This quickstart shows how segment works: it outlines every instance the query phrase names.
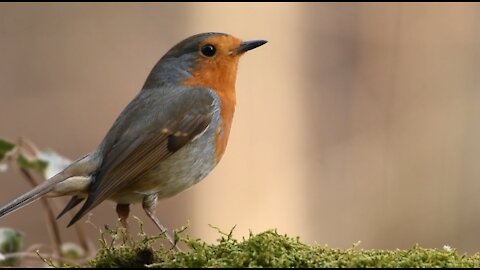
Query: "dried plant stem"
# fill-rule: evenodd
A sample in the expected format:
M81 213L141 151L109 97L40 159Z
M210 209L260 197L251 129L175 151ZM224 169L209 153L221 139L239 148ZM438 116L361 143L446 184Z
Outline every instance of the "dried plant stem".
M17 252L15 253L10 253L4 254L2 255L6 258L4 259L17 258L30 259L34 259L38 260L39 256L44 257L48 257L56 261L72 265L77 265L86 262L85 260L72 260L55 255L51 254L38 253L32 252Z
M54 245L54 249L56 253L57 254L61 256L61 248L62 242L60 233L56 220L54 213L50 204L45 198L42 198L41 201L47 215L47 218L50 230L53 237L52 241ZM38 185L38 183L33 176L28 170L21 168L23 169L20 169L22 173L26 178L30 184L34 187Z
M91 256L94 249L93 243L89 241L87 241L87 239L84 228L83 224L79 222L75 224L75 229L77 233L78 239L80 243L80 245L85 251L86 256L87 258Z
M36 145L29 139L23 136L19 138L19 142L18 145L22 148L30 152L32 155L37 156L40 151Z
M59 229L54 214L52 206L49 201L44 198L41 199L44 208L46 211L48 221L51 234L53 237L52 241L54 245L54 249L57 254L61 257L61 250L62 242ZM93 243L87 240L83 224L79 223L75 223L75 228L78 238L80 245L86 253L86 257L90 256L95 248ZM31 156L35 157L39 155L40 151L36 145L32 141L25 137L21 137L19 140L17 152L18 153L26 151ZM31 185L34 186L38 185L38 183L33 176L28 170L22 169L21 170L23 174Z
M43 244L33 244L31 245L25 249L25 252L33 252L40 249L47 249L51 251L52 249L51 247Z

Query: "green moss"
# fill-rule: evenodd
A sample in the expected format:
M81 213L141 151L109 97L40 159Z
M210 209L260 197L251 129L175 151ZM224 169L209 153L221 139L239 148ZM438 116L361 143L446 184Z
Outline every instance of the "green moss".
M221 233L221 237L216 244L208 244L200 240L182 239L188 247L188 251L182 252L161 248L155 251L151 247L155 239L144 236L142 240L137 242L119 245L107 245L105 241L94 260L89 263L89 267L139 267L143 266L154 267L180 267L184 268L197 267L296 267L384 267L480 267L480 254L470 256L458 254L455 250L445 249L426 249L415 246L410 249L390 251L384 250L365 250L355 247L343 250L317 246L311 246L301 243L298 238L294 238L279 234L274 229L256 235L252 234L246 239L238 240L232 237L232 233Z

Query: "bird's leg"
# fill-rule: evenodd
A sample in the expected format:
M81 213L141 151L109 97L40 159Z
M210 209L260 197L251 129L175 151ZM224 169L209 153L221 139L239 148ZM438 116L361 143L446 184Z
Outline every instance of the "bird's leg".
M119 218L119 220L121 224L125 229L124 242L128 237L129 232L128 228L127 217L128 219L130 209L129 208L129 204L117 204L116 209L117 214Z
M116 209L117 214L119 218L121 224L124 228L128 230L128 226L127 219L129 215L129 204L117 204Z
M178 250L176 251L181 251L181 250L176 244L172 236L168 233L167 229L163 226L155 215L155 210L157 202L158 197L157 194L153 194L145 196L142 205L144 210L147 215L155 224L160 231L165 234L167 238L172 245L174 247Z

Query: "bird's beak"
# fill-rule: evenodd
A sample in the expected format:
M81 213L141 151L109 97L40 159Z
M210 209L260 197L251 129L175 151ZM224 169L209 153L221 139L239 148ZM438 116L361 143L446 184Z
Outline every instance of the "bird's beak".
M238 55L245 53L245 52L253 49L263 45L268 42L265 40L253 40L251 41L246 41L241 43L240 46L233 50L233 54Z

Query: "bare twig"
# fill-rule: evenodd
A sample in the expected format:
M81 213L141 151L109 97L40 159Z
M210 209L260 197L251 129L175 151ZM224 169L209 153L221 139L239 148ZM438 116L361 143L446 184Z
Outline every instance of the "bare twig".
M51 239L53 245L54 257L62 257L62 253L61 249L63 242L61 237L59 228L57 224L52 205L46 198L40 198L47 217ZM32 141L25 137L20 137L15 152L11 156L7 157L9 162L13 163L18 155L23 155L28 158L36 158L40 153L40 151ZM74 225L79 240L79 244L85 252L85 258L91 257L95 248L93 243L87 240L83 224L79 223ZM23 168L18 168L33 188L39 184L32 172ZM32 254L28 252L24 254Z
M51 225L51 231L53 232L54 238L55 248L57 252L60 252L62 242L60 236L59 230L55 219L53 213L51 205L46 199L41 199L47 212L48 218ZM75 227L80 244L80 245L86 252L87 256L91 254L94 248L92 243L87 241L87 240L83 226L81 223L76 223ZM24 150L28 152L33 156L39 156L40 151L36 145L32 141L25 137L21 137L19 140L20 151ZM33 177L26 177L34 186L38 184Z
M33 252L40 249L47 249L51 250L53 249L49 246L42 244L33 244L31 245L25 249L25 252Z
M23 149L27 150L31 151L30 152L33 156L37 156L40 152L40 151L36 145L30 140L27 138L23 136L21 136L19 140L19 141L18 145L22 147Z
M53 237L52 241L54 245L54 249L58 255L61 255L61 248L62 242L60 233L56 220L54 213L50 204L47 199L41 197L41 201L47 215L47 218L50 230ZM28 170L22 168L20 169L22 173L27 179L30 184L34 187L38 185L38 183L33 176Z
M93 252L92 251L94 250L94 246L92 242L91 241L87 241L87 238L85 233L84 226L82 223L79 222L75 224L75 227L80 244L80 245L85 251L86 256L85 257L87 258L91 256Z
M42 198L41 201L44 208L46 210L47 218L51 234L53 238L52 241L54 245L54 249L58 255L61 255L61 248L62 242L61 237L58 226L55 219L54 213L50 204L45 198ZM18 145L18 153L21 153L23 149L23 151L29 151L29 154L35 156L38 154L38 149L31 141L24 137L20 137ZM23 168L20 168L21 173L23 174L32 187L36 187L39 183L32 174L31 172Z
M95 247L92 241L89 240L86 236L84 223L78 222L74 224L75 229L79 243L83 250L85 251L86 257L89 257L95 251ZM55 209L59 209L60 208L59 201L57 200L52 200L53 205ZM67 202L64 200L59 200L64 204ZM71 212L70 215L73 219L73 215Z
M3 254L4 258L7 259L13 258L32 259L39 259L39 255L42 257L48 257L56 261L68 264L75 265L81 264L86 262L86 260L73 260L65 258L53 254L49 254L30 252L18 252L14 253L11 253Z

